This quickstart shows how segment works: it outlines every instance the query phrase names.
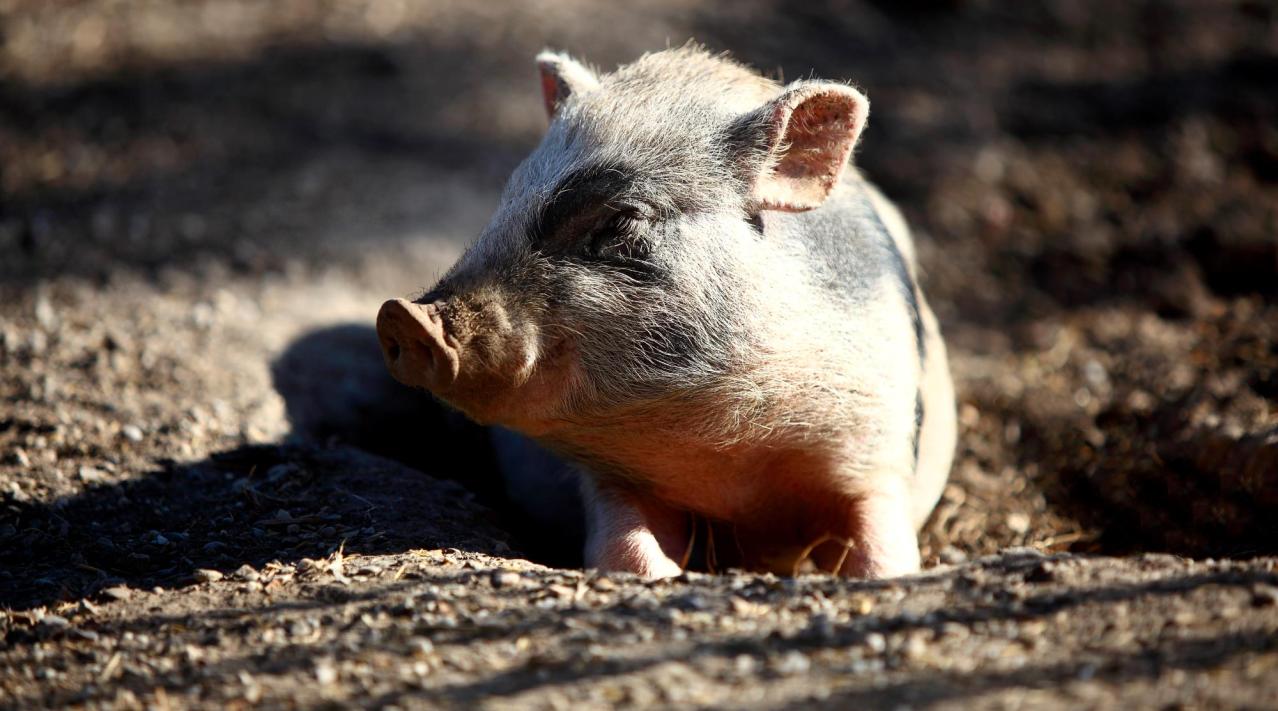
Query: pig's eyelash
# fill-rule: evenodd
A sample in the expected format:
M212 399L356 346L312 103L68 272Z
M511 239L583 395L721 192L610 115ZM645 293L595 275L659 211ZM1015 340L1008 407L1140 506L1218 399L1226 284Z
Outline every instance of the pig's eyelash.
M618 209L617 211L601 219L597 225L591 229L587 236L591 243L592 248L598 247L597 242L614 237L631 235L634 231L638 222L638 218L633 212Z

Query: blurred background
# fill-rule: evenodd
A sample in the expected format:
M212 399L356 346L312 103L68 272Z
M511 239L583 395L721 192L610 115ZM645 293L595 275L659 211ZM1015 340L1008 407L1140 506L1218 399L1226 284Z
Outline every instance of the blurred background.
M1206 557L1278 552L1278 251L1278 7L1266 1L816 2L659 0L648 3L274 0L0 0L0 492L10 508L74 496L92 486L124 482L235 447L286 440L350 442L472 486L485 501L502 504L481 453L421 439L457 425L384 377L370 325L381 300L427 287L487 221L506 176L546 128L531 57L544 47L566 50L604 69L691 38L786 81L811 75L855 81L871 97L872 115L855 160L902 207L917 233L926 289L947 335L961 402L962 439L951 484L924 534L927 559L953 561L1012 545L1118 553L1152 549Z

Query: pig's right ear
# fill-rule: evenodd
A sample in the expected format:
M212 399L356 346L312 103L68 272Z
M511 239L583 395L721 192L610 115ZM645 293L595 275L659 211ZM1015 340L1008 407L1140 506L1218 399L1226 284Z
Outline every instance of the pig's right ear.
M869 107L867 98L854 87L832 82L806 81L793 84L772 101L742 117L732 128L732 137L741 149L746 182L750 185L749 202L753 210L805 211L819 206L839 183L851 153L866 123Z
M540 74L540 80L546 112L549 118L553 119L559 109L571 94L588 92L598 86L598 80L595 74L587 67L564 53L544 51L537 56L536 61Z

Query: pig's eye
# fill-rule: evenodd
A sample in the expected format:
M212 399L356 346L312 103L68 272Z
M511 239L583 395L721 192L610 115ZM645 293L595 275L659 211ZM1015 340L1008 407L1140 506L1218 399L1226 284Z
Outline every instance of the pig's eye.
M614 214L601 221L590 233L588 250L595 257L617 257L642 258L643 245L637 235L640 219L636 214L622 211Z

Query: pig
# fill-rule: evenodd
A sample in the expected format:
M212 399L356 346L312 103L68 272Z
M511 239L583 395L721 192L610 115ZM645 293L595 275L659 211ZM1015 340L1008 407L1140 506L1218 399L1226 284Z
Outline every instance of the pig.
M938 324L920 290L913 243L901 213L849 163L870 111L866 96L849 84L808 79L782 85L730 59L693 45L652 53L604 74L562 53L543 52L536 59L549 127L538 147L513 172L490 223L441 280L418 298L387 300L376 318L379 339L389 371L399 382L427 390L476 421L513 430L561 458L581 479L587 566L656 579L682 573L696 544L730 550L734 567L785 574L812 567L846 577L883 578L916 572L920 566L918 534L947 480L956 438L954 394Z

